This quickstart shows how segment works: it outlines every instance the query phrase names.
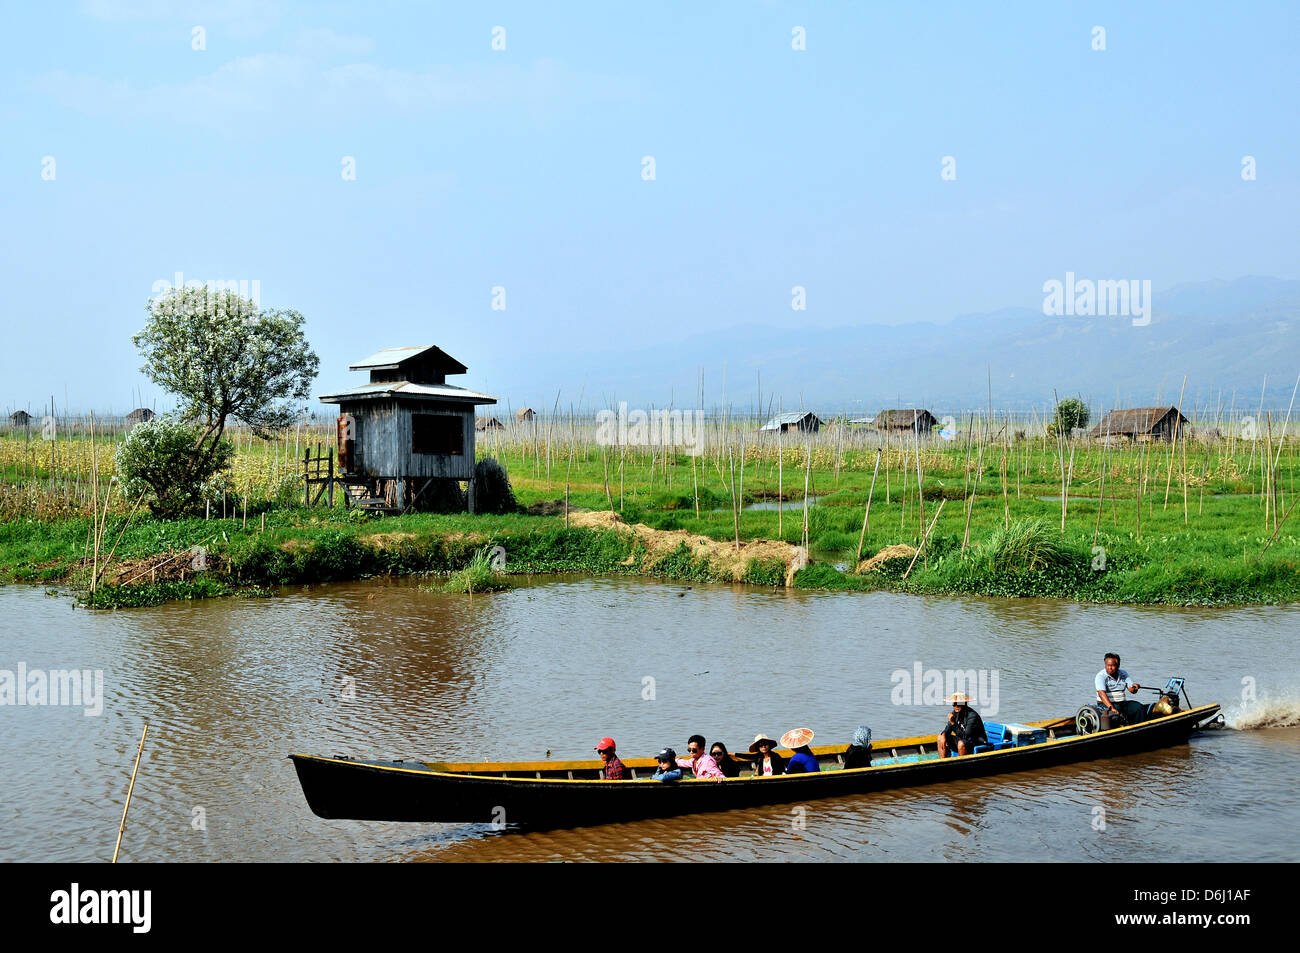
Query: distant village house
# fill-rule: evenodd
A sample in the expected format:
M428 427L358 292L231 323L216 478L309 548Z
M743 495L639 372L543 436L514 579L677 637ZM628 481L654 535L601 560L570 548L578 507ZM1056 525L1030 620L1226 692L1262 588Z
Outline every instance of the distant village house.
M818 432L823 425L823 421L810 411L785 413L774 417L760 428L760 432L788 432L792 430L803 432Z
M929 434L939 421L928 409L915 408L882 410L875 418L874 425L877 430L892 432L915 432L919 434Z
M1185 436L1188 420L1173 406L1156 406L1113 410L1107 413L1099 423L1088 432L1091 437L1123 436L1135 441L1150 440L1172 440L1177 432Z

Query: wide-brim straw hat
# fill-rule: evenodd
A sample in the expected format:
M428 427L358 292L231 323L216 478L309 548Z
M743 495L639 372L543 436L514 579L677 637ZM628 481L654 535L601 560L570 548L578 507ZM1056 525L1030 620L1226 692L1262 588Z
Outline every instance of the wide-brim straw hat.
M749 752L757 752L760 743L764 742L768 743L770 747L775 748L777 743L774 739L764 734L760 734L755 737L754 741L749 747Z
M970 704L972 700L965 692L955 692L944 699L946 703Z
M806 728L796 728L787 732L781 737L780 742L782 746L792 749L796 749L808 745L814 737L814 733L812 729Z

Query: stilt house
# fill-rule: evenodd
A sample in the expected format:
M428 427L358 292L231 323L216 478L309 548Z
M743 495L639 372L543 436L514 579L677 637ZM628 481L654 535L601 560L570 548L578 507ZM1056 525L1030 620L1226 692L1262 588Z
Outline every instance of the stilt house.
M346 485L362 487L374 497L385 497L394 509L416 508L435 481L466 481L470 513L474 510L475 407L497 403L495 397L445 382L447 376L467 373L467 367L434 345L384 349L350 366L349 370L369 372L370 383L320 396L321 402L339 404L338 430L339 476Z

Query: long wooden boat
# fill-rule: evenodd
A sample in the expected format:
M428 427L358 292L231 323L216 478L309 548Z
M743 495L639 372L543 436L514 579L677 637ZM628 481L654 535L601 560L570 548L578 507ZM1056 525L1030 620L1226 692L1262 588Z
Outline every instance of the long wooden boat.
M998 749L940 760L933 736L875 741L872 766L865 768L843 769L844 745L814 748L821 772L757 778L746 766L740 777L719 781L689 779L671 784L649 780L655 765L653 759L624 759L636 779L615 782L600 779L601 761L543 762L384 762L335 757L290 754L311 811L322 818L387 821L501 823L530 828L556 828L733 809L855 794L1054 766L1153 750L1185 743L1190 734L1216 717L1221 706L1210 704L1125 727L1089 734L1077 735L1073 717L1028 723L1036 731ZM751 761L755 756L738 752L736 758Z

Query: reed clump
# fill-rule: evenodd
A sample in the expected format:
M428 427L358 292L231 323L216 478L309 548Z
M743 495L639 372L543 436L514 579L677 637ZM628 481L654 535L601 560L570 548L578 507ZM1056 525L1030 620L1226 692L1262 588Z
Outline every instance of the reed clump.
M471 594L506 590L512 587L509 581L493 567L491 550L486 546L475 552L467 566L453 574L441 587L442 592Z
M983 554L991 570L998 572L1035 572L1062 567L1077 557L1062 542L1059 530L1044 518L1021 519L1014 520L1008 527L994 529L983 548Z

